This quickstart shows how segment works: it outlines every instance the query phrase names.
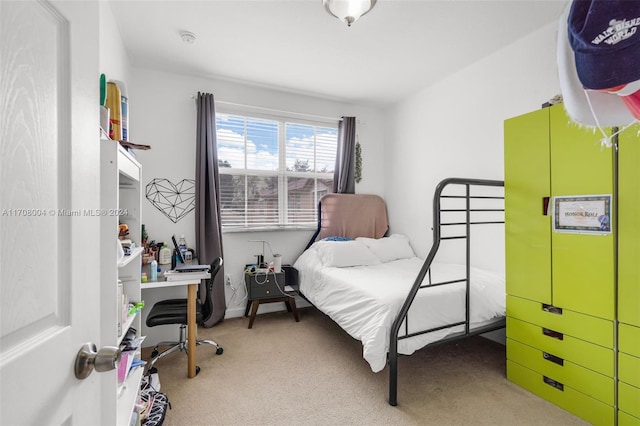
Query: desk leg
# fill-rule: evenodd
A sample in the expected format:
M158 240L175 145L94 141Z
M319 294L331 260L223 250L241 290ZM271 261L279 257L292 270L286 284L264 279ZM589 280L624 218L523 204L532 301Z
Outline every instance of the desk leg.
M197 327L196 320L196 288L197 284L190 284L188 287L187 323L188 333L187 339L188 363L188 378L192 378L196 376L196 331Z

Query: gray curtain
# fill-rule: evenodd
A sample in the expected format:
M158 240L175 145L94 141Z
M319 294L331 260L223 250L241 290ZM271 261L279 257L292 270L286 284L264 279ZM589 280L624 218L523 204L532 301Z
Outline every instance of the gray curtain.
M355 171L356 117L343 117L339 124L338 135L338 144L334 174L334 178L333 189L334 193L355 193Z
M214 95L206 93L198 93L197 100L196 170L195 189L196 193L195 208L196 232L196 251L199 263L204 264L210 263L218 256L223 257L220 205L220 194L217 147L216 137ZM225 309L224 275L224 264L214 279L212 292L213 308L212 314L205 320L204 327L211 327L224 319ZM200 297L203 303L206 295L206 286L204 282L200 286Z

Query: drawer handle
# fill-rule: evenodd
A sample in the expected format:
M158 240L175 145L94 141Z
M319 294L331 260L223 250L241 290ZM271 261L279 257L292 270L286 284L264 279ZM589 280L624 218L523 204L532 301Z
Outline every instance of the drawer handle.
M549 215L549 211L550 197L543 197L542 200L542 213L544 216L548 216Z
M562 391L564 390L564 386L563 384L545 376L543 376L543 380L545 384L546 384Z
M563 340L563 334L546 328L543 328L543 334L546 336L552 337L552 338L560 340Z
M542 307L543 311L555 314L562 315L563 310L561 309L563 308L554 307L556 306L546 304L542 304Z
M563 359L548 353L544 352L543 353L543 358L548 361L552 362L561 366L563 366Z

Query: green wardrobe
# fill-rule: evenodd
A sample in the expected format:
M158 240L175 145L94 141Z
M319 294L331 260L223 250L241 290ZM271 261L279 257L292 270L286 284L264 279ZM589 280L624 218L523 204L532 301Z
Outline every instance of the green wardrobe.
M638 214L640 203L640 153L638 132L629 130L620 135L619 180L630 181L619 185L618 197L614 197L615 174L614 149L601 147L599 133L578 126L567 117L561 104L505 120L505 191L507 311L507 378L515 383L594 424L612 425L620 418L620 424L640 424L639 392L640 328L639 298L640 294L640 218ZM616 321L623 321L623 296L628 300L626 329ZM617 240L615 230L618 225L628 236ZM625 394L634 407L624 409L623 398ZM623 358L629 366L627 376L623 376ZM616 201L620 202L618 224L615 209ZM628 349L622 355L625 338Z
M640 125L621 133L619 139L619 195L618 200L619 214L618 253L618 344L618 408L618 425L640 425L640 206L640 135Z

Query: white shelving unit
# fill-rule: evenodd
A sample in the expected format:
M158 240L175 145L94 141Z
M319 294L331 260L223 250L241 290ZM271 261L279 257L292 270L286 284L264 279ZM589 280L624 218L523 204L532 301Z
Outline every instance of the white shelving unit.
M101 220L102 262L100 266L101 276L101 300L113 300L113 309L104 309L101 318L101 334L102 346L119 346L130 327L135 328L138 337L141 329L141 315L137 313L127 316L125 321L121 321L122 305L118 290L118 280L122 281L122 292L130 303L141 302L141 262L143 249L141 245L141 207L142 191L140 163L123 148L116 140L101 140L101 201L100 210ZM131 372L122 384L118 383L117 370L102 374L109 374L109 379L104 381L103 393L106 406L115 406L117 410L105 410L104 416L111 416L115 414L115 418L101 418L103 424L122 425L129 425L139 390L143 371L141 366ZM135 244L135 248L130 255L118 260L117 240L120 223L128 225L130 238Z

